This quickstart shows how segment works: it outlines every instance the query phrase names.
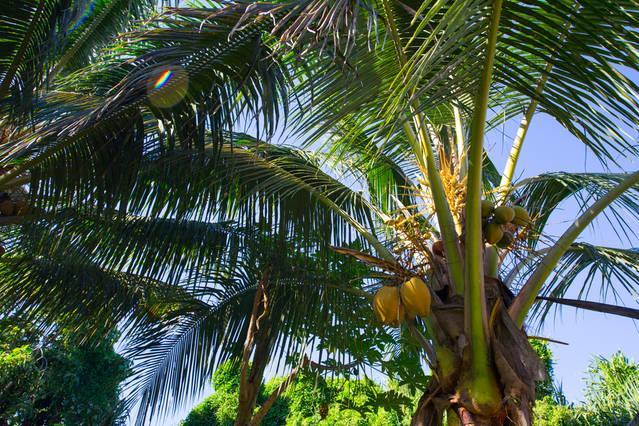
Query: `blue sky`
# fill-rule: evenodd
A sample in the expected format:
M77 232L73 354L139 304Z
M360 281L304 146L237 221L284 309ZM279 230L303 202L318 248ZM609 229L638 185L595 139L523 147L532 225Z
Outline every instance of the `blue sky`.
M555 373L569 401L578 402L582 399L585 373L594 356L608 357L618 350L635 360L639 360L639 323L629 319L565 307L554 317L550 316L540 333L545 336L569 343L569 346L550 344L556 358ZM595 172L604 170L592 153L587 152L579 141L550 117L543 114L537 114L533 120L526 138L516 173L518 179L550 171ZM503 169L518 122L505 123L504 131L493 131L487 135L486 146L499 170ZM579 240L595 244L627 248L639 246L639 241L620 241L606 220L599 220L584 233ZM567 203L550 218L548 230L551 235L560 235L577 215L576 203ZM617 158L622 170L633 171L639 169L638 158ZM639 297L624 296L623 302L628 306L639 308ZM592 299L598 301L596 288ZM637 217L630 219L639 225ZM619 171L619 167L612 170Z

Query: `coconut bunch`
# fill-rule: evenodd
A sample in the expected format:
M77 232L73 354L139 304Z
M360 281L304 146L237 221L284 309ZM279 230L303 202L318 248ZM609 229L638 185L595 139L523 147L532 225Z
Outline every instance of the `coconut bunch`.
M5 217L10 216L21 216L26 214L28 209L27 203L21 194L16 193L10 194L5 192L0 194L0 214Z
M514 243L516 234L530 225L531 221L529 214L523 207L515 205L513 206L505 205L495 206L490 200L482 200L481 210L483 221L483 232L484 240L489 244L498 246L500 248L508 248Z
M430 291L424 281L419 277L413 277L398 286L394 286L386 285L379 289L375 295L373 301L373 308L376 315L380 322L388 326L399 327L404 321L412 321L416 316L425 317L430 314L431 298Z

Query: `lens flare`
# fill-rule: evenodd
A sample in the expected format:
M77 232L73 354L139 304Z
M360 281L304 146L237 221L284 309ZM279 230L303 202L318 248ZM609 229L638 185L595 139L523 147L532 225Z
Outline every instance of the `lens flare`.
M153 106L166 109L174 106L181 102L188 93L189 82L188 73L182 68L177 65L168 67L157 69L149 74L147 86L147 93L148 99Z
M173 75L173 71L169 70L165 70L158 78L155 83L153 89L158 89L164 86L169 80Z

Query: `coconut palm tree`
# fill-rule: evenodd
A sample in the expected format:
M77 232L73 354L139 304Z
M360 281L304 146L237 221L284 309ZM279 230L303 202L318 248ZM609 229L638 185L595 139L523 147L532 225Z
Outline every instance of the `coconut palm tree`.
M9 190L28 181L33 223L43 225L59 216L100 218L106 231L87 220L82 228L53 228L74 243L87 239L84 257L98 256L100 269L108 267L122 274L136 267L139 278L161 280L163 273L176 280L207 265L223 265L226 255L222 249L203 260L202 252L185 250L195 235L156 225L170 220L176 227L195 220L200 227L227 222L303 242L304 254L322 252L332 244L336 253L355 258L370 267L368 285L340 290L367 302L381 288L393 297L377 297L375 305L381 320L411 333L433 374L413 419L413 424L455 424L529 424L535 382L543 379L543 367L528 343L525 327L559 303L637 318L637 310L606 304L606 293L635 292L639 276L639 258L636 251L575 242L600 213L616 220L620 233L635 238L626 215L638 215L639 173L549 173L517 181L515 171L529 126L538 112L548 114L573 134L607 167L620 156L637 156L637 147L629 132L637 126L638 88L630 76L638 67L636 31L639 11L634 1L568 0L499 0L413 1L377 0L245 2L239 1L199 3L171 9L111 42L84 67L55 74L25 122L14 123L15 111L5 108L3 123L11 123L12 135L2 146L4 172L0 185ZM42 289L42 281L26 279L3 282L2 295L14 294L7 306L73 316L78 311L62 303L72 281ZM484 148L484 136L499 120L521 119L506 166L500 174ZM150 405L166 404L166 397L197 391L199 381L182 383L178 369L170 377L149 382ZM544 231L552 212L568 198L579 202L579 216L558 239ZM183 344L172 353L192 369L206 365L201 360L229 342L202 340L206 350ZM109 238L109 225L144 217L155 225ZM418 301L399 296L407 280L417 277L427 284L428 296ZM255 403L249 392L238 416L238 424L248 424ZM29 223L16 232L53 248L59 238L34 238ZM254 310L242 318L255 318L268 307L258 290ZM597 279L604 301L583 300ZM164 271L163 256L172 256L181 268ZM579 301L563 298L570 288L581 288ZM255 320L245 326L249 350ZM363 242L361 249L343 248L355 240ZM236 132L246 122L253 136ZM13 247L29 247L19 235ZM421 318L410 313L413 305L420 307ZM187 253L197 262L185 266Z

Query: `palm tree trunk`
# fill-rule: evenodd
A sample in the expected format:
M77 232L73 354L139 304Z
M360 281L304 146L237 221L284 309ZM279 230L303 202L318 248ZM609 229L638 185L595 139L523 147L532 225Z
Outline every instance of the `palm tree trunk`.
M468 387L469 379L479 377L468 374L472 371L472 351L464 324L464 312L458 297L442 298L441 303L432 310L439 327L439 345L436 350L436 361L431 382L420 400L412 421L413 426L438 426L443 423L445 412L448 425L530 425L532 404L535 398L535 383L545 378L545 367L530 345L528 337L507 313L512 297L504 283L495 277L485 276L485 302L490 313L488 320L488 348L486 374L494 379L490 382L476 380L477 386ZM492 398L497 392L496 403L491 399L488 411L485 402L487 397ZM484 389L488 383L492 388L487 393Z

